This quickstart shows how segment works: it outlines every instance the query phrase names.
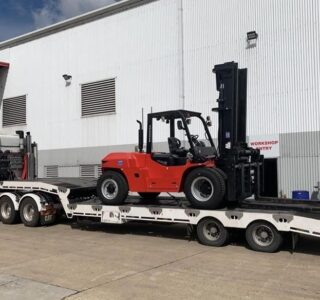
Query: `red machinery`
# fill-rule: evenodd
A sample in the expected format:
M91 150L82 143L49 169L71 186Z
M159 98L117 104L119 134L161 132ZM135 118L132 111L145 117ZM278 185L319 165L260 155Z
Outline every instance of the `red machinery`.
M184 192L193 205L199 207L213 207L220 204L223 198L225 191L225 185L221 169L216 169L214 159L217 155L217 152L208 129L208 122L203 119L200 113L182 110L175 110L148 114L148 126L147 149L145 154L142 149L143 141L142 135L143 133L140 121L139 140L139 152L127 153L111 153L104 158L102 165L103 173L98 182L98 194L105 203L112 204L121 204L127 196L128 190L139 193L142 197L149 198L154 198L161 192ZM152 152L152 132L154 120L163 121L167 123L170 128L170 136L168 139L169 149L169 153ZM203 141L198 141L198 136L190 134L188 126L193 118L197 118L201 120L205 130L209 146L206 146ZM181 146L180 140L175 137L176 124L178 130L183 130L186 134L190 147L188 150Z
M219 147L217 151L208 128L211 124L210 118L204 119L200 113L183 110L166 111L148 114L146 152L143 152L143 130L140 120L139 139L139 152L121 153L111 153L102 160L102 174L98 181L97 188L98 195L105 204L121 204L127 197L128 191L137 192L144 198L154 199L162 192L183 192L194 207L213 209L220 207L227 202L233 202L242 200L254 194L259 195L261 183L261 170L263 159L258 151L247 146L246 141L246 69L239 69L235 62L214 66L217 79L217 90L219 91L218 108L214 109L219 115L219 130L218 137ZM153 120L166 122L170 130L168 139L169 153L153 152ZM200 120L205 133L205 140L199 140L199 136L191 134L189 126L194 118ZM188 149L183 148L180 140L176 138L177 130L182 131L187 138Z

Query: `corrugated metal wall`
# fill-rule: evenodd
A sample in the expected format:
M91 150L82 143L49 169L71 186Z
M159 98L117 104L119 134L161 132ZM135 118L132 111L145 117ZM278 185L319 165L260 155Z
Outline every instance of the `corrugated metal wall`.
M186 107L206 112L212 106L218 94L212 92L215 87L214 79L210 70L215 64L227 61L238 61L241 67L247 67L249 71L248 86L248 135L310 131L320 131L320 120L319 116L320 106L319 98L320 82L320 26L319 21L320 5L318 0L271 0L267 1L251 0L244 1L232 0L184 0L184 33L185 85ZM256 48L246 49L246 33L254 29L259 34Z

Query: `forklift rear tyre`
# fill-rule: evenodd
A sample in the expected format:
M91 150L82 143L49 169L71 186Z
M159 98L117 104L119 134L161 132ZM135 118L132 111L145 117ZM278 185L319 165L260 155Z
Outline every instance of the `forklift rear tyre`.
M272 253L277 251L280 247L283 241L283 238L280 232L271 224L267 222L263 221L257 221L248 226L246 230L246 239L251 249L262 252Z
M160 193L144 192L140 193L137 194L139 194L141 198L146 199L152 199L150 200L157 198L160 194Z
M40 221L40 213L38 209L38 207L34 199L30 198L25 198L22 202L21 206L20 207L20 217L23 224L28 227L35 227L39 225Z
M128 185L123 175L117 172L113 171L105 171L100 177L97 183L97 194L104 204L111 205L118 205L122 204L128 195Z
M218 247L222 246L226 244L229 238L229 234L226 228L217 220L213 218L205 218L198 223L197 228L197 236L200 243L205 245Z
M4 196L0 198L0 220L5 224L13 224L17 222L18 220L18 213L15 209L11 199L7 196Z
M221 175L213 169L205 168L197 168L189 173L186 178L184 185L184 191L186 198L190 201L193 206L197 208L210 209L214 209L219 208L222 204L225 193L226 186L225 185L225 181Z

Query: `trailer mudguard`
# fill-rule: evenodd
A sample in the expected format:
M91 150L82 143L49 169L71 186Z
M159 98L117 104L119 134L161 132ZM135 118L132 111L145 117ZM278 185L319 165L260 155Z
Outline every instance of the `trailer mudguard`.
M43 210L43 205L42 207L43 200L39 195L31 193L26 193L28 194L23 195L23 198L22 196L19 202L19 208L21 204L25 198L31 198L36 202L39 212Z

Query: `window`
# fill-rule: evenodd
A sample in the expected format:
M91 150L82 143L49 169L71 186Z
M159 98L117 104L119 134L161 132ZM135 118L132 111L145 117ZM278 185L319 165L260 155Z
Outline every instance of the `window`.
M45 177L48 178L57 178L58 176L58 166L54 165L56 166L45 166Z
M111 114L116 112L115 97L115 78L105 80L84 84L81 85L81 107L82 117L98 115L103 114Z
M26 125L26 95L22 95L24 96L12 97L14 98L8 98L3 100L3 118L2 125L3 127L12 126Z

